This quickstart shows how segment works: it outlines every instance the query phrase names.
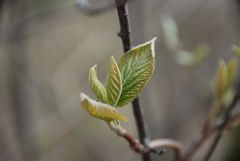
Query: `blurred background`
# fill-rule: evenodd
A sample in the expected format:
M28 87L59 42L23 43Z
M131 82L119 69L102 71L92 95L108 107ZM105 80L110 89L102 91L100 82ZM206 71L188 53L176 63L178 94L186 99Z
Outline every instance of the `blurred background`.
M107 72L108 57L112 55L119 60L123 52L120 39L116 34L119 30L119 24L116 10L112 7L105 7L104 11L92 13L77 5L75 0L0 0L0 161L124 161L133 161L140 160L139 156L130 150L127 143L110 131L104 122L91 117L80 107L79 93L83 92L93 97L87 82L89 68L98 63L98 75L103 82ZM198 133L203 122L207 116L213 93L211 82L214 78L217 63L220 58L232 58L231 46L239 43L240 29L240 0L151 0L131 0L128 5L131 22L131 28L134 46L144 42L156 36L158 37L156 44L156 67L154 75L140 96L146 119L149 134L151 138L171 138L181 140L186 148L194 137ZM210 50L210 54L200 65L193 67L188 67L179 64L173 60L171 51L165 45L163 39L162 19L166 14L173 17L179 29L179 36L185 50L191 51L201 43L207 44ZM216 161L240 161L240 130L239 128L225 134L212 159ZM137 137L137 133L131 107L129 106L120 110L128 117L129 121L123 125ZM93 8L97 6L107 6L113 2L111 0L89 1ZM171 160L171 152L167 151L164 156L154 160ZM87 4L88 0L79 0L77 4ZM202 150L195 160L200 160Z

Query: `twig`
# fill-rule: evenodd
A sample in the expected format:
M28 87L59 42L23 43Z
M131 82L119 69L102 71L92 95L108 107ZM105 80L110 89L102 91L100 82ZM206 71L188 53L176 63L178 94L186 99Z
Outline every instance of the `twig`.
M147 145L153 149L161 148L160 149L168 148L172 149L175 155L174 160L176 161L180 161L182 152L182 144L180 142L170 139L158 139L154 140L148 143L150 144Z
M152 145L148 146L143 145L139 140L135 138L125 129L121 127L119 123L116 125L113 123L109 122L107 123L111 130L113 131L119 136L123 138L128 142L131 149L137 153L145 155L151 153L157 154L158 155L162 155L164 151L161 148L160 151L155 150L155 146L156 148L160 148L161 147L157 146L153 143ZM169 146L167 145L171 143L166 143L168 141L166 141L164 145L163 146L167 147ZM168 142L170 142L169 140ZM173 142L172 143L173 145Z
M203 127L202 131L199 136L196 137L196 138L190 146L183 156L182 161L189 161L194 155L208 139L210 136L216 132L218 133L217 137L219 137L223 134L220 135L219 133L222 133L224 130L229 128L233 126L234 124L239 123L239 114L237 115L233 115L232 117L232 112L233 110L240 98L240 93L236 93L231 103L227 109L224 113L222 117L211 124ZM212 153L216 147L215 145L212 145L213 150L210 150L209 155L208 153L210 159L210 157ZM216 137L216 144L214 141L213 143L217 145L220 139L217 139ZM207 160L207 155L206 158Z
M206 141L209 135L210 134L204 133L201 132L200 135L199 135L195 138L193 142L189 147L188 149L183 156L182 161L187 161L191 160L194 155Z
M204 158L203 161L208 161L212 155L218 144L222 136L222 131L218 133L214 139L212 144L209 149L208 152Z
M131 48L130 27L126 3L127 3L127 0L115 0L116 8L117 6L117 11L119 19L120 27L120 31L118 34L120 37L122 41L124 52L126 52L131 49ZM147 131L144 122L143 112L139 102L139 99L137 98L132 102L133 110L137 126L140 141L143 145L147 145ZM142 155L143 161L151 161L150 155L148 153Z
M90 4L88 0L76 0L76 4L79 10L85 14L88 15L93 16L98 15L102 13L104 13L114 8L115 7L115 3L112 1L107 2L109 3L104 3L103 5L103 3L96 5L94 5Z
M233 112L234 107L236 107L238 100L239 102L240 97L240 93L237 92L231 103L224 114L224 118L223 121L222 126L220 126L218 133L214 140L212 145L211 146L209 151L206 156L205 156L203 161L208 161L212 155L216 148L221 138L223 132L228 123L231 118L232 110Z

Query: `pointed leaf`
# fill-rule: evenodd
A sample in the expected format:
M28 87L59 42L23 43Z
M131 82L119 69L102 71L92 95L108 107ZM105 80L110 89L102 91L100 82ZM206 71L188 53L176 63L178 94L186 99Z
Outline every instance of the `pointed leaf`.
M106 88L108 99L109 104L113 106L116 106L121 94L122 90L122 80L120 71L116 62L113 56L110 57L109 69L110 67L108 78L107 76Z
M153 72L154 68L155 57L154 48L154 43L156 39L157 38L155 38L150 41L138 46L133 48L129 51L123 56L122 57L120 61L119 67L122 77L122 84L123 86L121 95L117 104L117 106L123 106L127 104L131 101L138 96L145 86L147 82L150 78Z
M227 65L228 77L228 86L231 86L235 78L237 70L237 60L235 59L233 59L229 61Z
M89 71L89 83L90 87L95 95L96 95L97 99L99 99L101 102L106 103L107 103L107 93L105 88L102 84L97 78L96 65L92 67Z
M113 107L107 104L106 104L99 102L96 101L90 98L86 95L83 93L80 94L81 105L89 114L99 119L101 119L107 121L119 120L122 121L127 121L127 118L124 116Z
M228 77L227 68L225 62L222 60L221 60L218 65L218 67L216 75L216 85L215 89L216 93L216 97L221 100L224 93L226 89L227 85Z

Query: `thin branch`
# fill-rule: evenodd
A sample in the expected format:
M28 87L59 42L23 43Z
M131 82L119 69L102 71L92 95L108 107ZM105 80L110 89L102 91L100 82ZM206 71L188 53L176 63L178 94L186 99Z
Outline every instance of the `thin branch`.
M118 34L120 37L122 41L124 52L126 52L131 49L130 27L127 9L126 2L127 4L127 0L115 0L115 5L116 3L117 10L120 26L120 31ZM134 114L137 126L140 141L143 145L147 145L147 138L148 140L147 132L143 115L143 111L140 105L139 100L137 97L132 103L133 109ZM143 155L142 154L143 161L151 161L150 155L148 153Z
M148 146L153 149L159 149L157 148L163 149L168 148L172 149L175 155L174 160L176 161L180 161L182 152L182 144L180 142L170 139L157 139L155 140L154 140L150 142L149 142Z
M76 0L76 4L79 10L80 11L87 15L93 16L101 14L106 12L114 8L115 6L115 5L114 1L110 1L107 3L101 3L96 5L90 4L88 0Z
M201 132L194 140L191 145L190 145L188 149L183 156L182 161L187 161L191 160L194 155L206 141L209 135L210 134L204 133Z
M164 151L161 148L160 151L155 150L154 143L152 144L154 145L147 146L143 145L139 140L135 138L125 129L121 127L119 123L116 125L112 123L107 123L111 130L117 134L118 136L123 138L128 142L131 149L137 153L144 155L152 153L159 155L162 155ZM169 145L165 144L163 145L169 147L167 146ZM159 146L158 148L160 148Z
M228 123L231 118L232 110L233 112L234 106L235 108L240 98L240 93L237 92L231 103L224 114L224 116L222 117L224 117L223 121L222 126L220 126L218 133L215 138L212 145L211 146L209 151L206 156L205 156L203 161L208 161L212 155L216 148L221 138L222 134L227 126Z
M212 144L209 149L207 154L204 158L203 161L208 161L211 157L215 150L222 136L222 131L218 133L214 139Z
M182 161L187 161L191 160L194 155L208 139L213 134L217 132L219 134L216 136L220 137L219 135L226 129L230 128L231 127L237 123L239 123L239 114L235 115L232 116L232 112L234 108L237 104L240 98L240 93L236 93L232 101L227 109L224 113L222 117L221 117L211 124L203 127L202 131L199 136L196 137L196 138L190 146L183 156ZM210 151L214 151L214 150L216 146L214 145L211 147L214 148ZM217 144L220 139L217 139L216 137L216 143L213 144ZM210 154L208 155L210 155L209 157L212 155Z

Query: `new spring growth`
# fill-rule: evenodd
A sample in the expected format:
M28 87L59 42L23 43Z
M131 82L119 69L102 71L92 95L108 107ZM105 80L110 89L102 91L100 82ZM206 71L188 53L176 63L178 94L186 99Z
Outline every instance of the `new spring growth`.
M95 64L89 71L89 84L92 91L96 97L97 101L89 97L83 93L80 94L81 105L90 115L94 117L108 122L117 121L127 121L127 118L120 113L116 108L122 107L126 105L139 95L146 85L153 73L154 69L155 58L154 45L156 38L155 38L143 44L137 46L133 48L122 56L118 64L112 55L110 58L109 63L109 71L107 76L105 86L100 82L97 77L97 67Z
M231 59L231 60L227 62L227 64L222 60L219 61L216 73L215 80L215 94L213 104L210 110L210 114L209 116L210 120L211 120L217 117L221 114L222 107L227 105L232 100L233 92L234 92L232 87L236 76L237 70L237 60L235 59Z

